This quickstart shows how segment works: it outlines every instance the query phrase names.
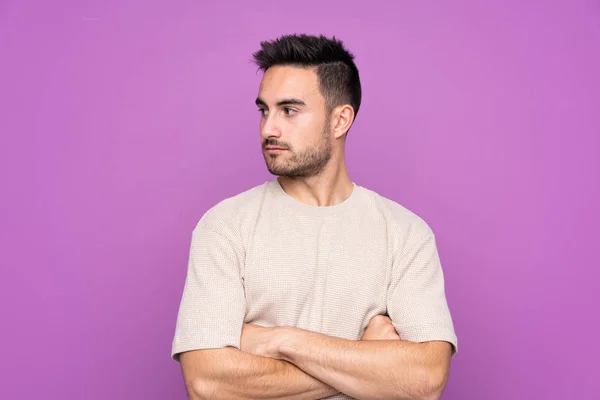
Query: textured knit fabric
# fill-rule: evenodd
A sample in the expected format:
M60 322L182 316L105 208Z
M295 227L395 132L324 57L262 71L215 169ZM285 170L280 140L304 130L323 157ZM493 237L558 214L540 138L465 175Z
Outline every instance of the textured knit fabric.
M344 339L359 340L372 317L378 314L388 314L402 340L417 342L440 340L451 342L454 354L457 349L457 341L445 294L444 279L433 233L424 220L397 203L356 184L350 198L334 206L321 207L305 204L287 194L275 179L220 202L204 214L193 231L187 275L180 306L172 348L172 358L179 361L178 353L190 350L231 347L239 348L243 322L267 326L292 326ZM347 399L351 397L340 394L329 399Z

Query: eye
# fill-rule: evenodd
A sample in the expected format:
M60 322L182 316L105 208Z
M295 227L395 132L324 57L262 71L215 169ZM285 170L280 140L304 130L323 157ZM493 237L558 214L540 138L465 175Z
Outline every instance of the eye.
M266 116L268 114L268 110L264 108L259 108L258 110L262 117Z
M293 109L286 107L285 106L284 111L287 116L291 116L295 114L297 111Z

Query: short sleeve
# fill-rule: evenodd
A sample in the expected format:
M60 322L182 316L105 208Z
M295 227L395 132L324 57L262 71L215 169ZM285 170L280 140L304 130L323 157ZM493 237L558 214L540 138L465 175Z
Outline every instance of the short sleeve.
M405 250L395 258L387 298L388 314L401 339L413 342L440 341L447 341L453 345L452 354L457 352L457 340L449 308L446 300L444 278L434 235L429 229L425 234L418 234L419 238L410 238Z
M230 236L209 227L201 220L192 233L187 273L177 319L171 357L179 363L179 354L184 351L223 348L229 346L240 349L241 332L246 309L244 289L240 271L241 250L238 242Z

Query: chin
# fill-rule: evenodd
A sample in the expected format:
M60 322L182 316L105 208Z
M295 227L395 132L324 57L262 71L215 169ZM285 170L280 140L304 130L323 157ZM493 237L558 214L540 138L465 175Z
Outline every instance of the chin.
M288 176L290 171L275 167L272 166L267 164L267 168L269 172L273 175L285 177Z
M272 175L279 176L287 176L286 171L282 171L277 169L269 168L268 166L268 170Z

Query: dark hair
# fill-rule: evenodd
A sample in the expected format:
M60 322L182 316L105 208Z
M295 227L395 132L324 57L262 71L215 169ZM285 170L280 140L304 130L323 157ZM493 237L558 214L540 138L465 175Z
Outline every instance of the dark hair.
M298 35L293 34L282 36L272 41L261 41L261 49L253 54L254 61L263 72L274 65L285 65L303 67L315 67L321 92L325 99L329 110L341 104L349 104L353 107L355 116L358 112L361 101L361 87L358 70L354 62L354 56L344 47L342 42L334 37L330 39L322 35L318 36L304 34Z

